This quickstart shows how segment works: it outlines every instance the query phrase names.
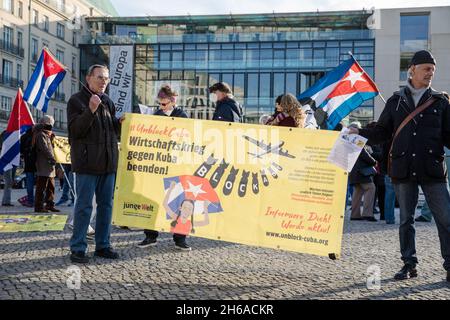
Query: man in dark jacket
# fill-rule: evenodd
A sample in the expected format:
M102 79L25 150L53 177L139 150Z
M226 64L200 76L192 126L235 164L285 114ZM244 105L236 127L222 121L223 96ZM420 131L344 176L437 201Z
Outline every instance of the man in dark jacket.
M227 83L220 82L215 84L209 88L209 92L215 95L217 99L215 112L214 112L212 120L224 121L229 122L242 122L242 109L239 103L233 98L231 89Z
M74 227L72 237L70 241L71 251L71 262L86 263L90 260L85 254L87 247L86 236L92 212L92 201L95 193L97 205L97 211L95 237L96 245L95 256L111 259L118 259L118 254L110 247L110 236L112 213L113 192L118 161L118 140L120 124L123 119L118 120L115 116L115 107L113 101L104 93L109 82L109 72L106 66L94 65L89 68L86 78L87 84L81 91L73 95L68 102L67 115L68 121L69 141L71 148L72 169L76 176L76 189L77 197L74 210Z
M441 247L441 252L444 259L444 267L447 271L447 281L450 281L450 197L447 187L447 170L444 159L444 146L450 147L450 104L443 94L432 89L431 83L435 70L435 60L428 51L418 51L412 58L409 71L410 76L406 87L397 92L388 100L375 128L359 130L360 134L376 143L380 143L391 139L404 119L419 106L424 104L430 99L434 99L433 104L416 116L401 130L393 142L389 158L390 163L389 173L394 184L400 207L400 245L404 267L395 275L395 279L400 280L417 276L416 264L419 262L416 255L415 240L414 215L418 199L418 186L420 185L436 221ZM357 129L352 129L351 133L358 133Z

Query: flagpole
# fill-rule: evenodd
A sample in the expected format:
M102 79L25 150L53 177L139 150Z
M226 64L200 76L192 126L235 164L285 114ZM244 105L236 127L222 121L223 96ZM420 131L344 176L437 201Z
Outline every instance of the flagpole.
M70 190L74 198L74 200L76 199L76 195L72 187L71 183L70 183L66 172L62 163L60 163L60 166L64 174L65 180L66 178L66 183L68 183Z
M361 66L357 60L354 56L350 50L348 53L353 59L357 64L363 72L372 82L375 86L378 92L378 93L384 104L386 104L386 101L378 87L374 80L370 77L370 76Z

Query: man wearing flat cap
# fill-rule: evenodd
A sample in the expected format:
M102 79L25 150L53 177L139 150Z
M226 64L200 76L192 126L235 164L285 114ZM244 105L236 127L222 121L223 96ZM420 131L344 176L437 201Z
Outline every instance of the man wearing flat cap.
M442 256L444 260L444 267L447 272L446 280L450 282L450 196L447 187L447 172L444 147L450 148L450 106L448 98L441 92L437 92L430 87L436 68L436 61L430 52L424 50L415 53L411 61L408 72L409 76L406 87L396 92L388 101L375 127L368 129L351 129L351 133L358 133L376 144L390 141L390 148L388 156L388 172L393 182L400 209L400 230L399 228L401 254L404 265L394 277L397 281L418 276L416 267L418 260L416 253L415 238L414 216L418 200L418 189L420 185L437 224Z

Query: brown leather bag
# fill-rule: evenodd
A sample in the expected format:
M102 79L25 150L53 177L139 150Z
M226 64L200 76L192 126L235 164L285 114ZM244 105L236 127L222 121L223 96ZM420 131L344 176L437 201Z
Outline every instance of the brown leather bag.
M411 113L406 117L397 129L392 139L392 141L388 156L388 176L390 173L390 171L392 159L392 151L395 140L398 135L403 128L417 115L428 108L429 107L438 99L434 98L430 98L430 99L426 101L426 102L419 106Z

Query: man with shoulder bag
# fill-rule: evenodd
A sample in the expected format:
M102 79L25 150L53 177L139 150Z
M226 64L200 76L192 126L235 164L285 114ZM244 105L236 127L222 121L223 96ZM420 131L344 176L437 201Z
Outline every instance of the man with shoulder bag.
M420 185L435 219L439 236L442 256L444 260L444 268L447 272L446 280L450 283L450 197L447 185L447 171L444 154L444 147L450 147L450 106L449 101L443 94L432 89L431 84L436 68L436 62L430 52L424 50L415 53L411 61L407 86L394 94L388 101L375 127L368 129L351 129L350 133L360 134L374 143L381 143L392 139L388 162L388 174L392 179L400 208L400 242L401 254L404 265L394 277L397 281L418 276L416 266L418 262L416 253L415 238L414 216L418 200L418 189Z

